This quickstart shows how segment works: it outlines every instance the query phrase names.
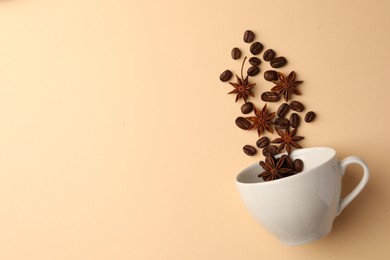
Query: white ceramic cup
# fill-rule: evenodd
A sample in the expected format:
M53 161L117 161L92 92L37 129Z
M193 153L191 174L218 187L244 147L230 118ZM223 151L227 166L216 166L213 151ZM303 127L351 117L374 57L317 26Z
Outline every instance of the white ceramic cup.
M265 182L258 176L263 170L257 162L239 173L236 178L236 184L242 199L254 219L284 244L295 245L307 243L318 239L328 234L331 230L334 218L359 194L366 184L369 178L369 170L365 162L354 156L348 157L340 161L336 160L336 152L333 148L321 147L315 147L296 150L291 154L293 159L301 159L304 163L304 170L296 175L272 181ZM347 166L353 163L359 164L364 170L363 177L357 186L345 198L341 199L341 187L342 177Z

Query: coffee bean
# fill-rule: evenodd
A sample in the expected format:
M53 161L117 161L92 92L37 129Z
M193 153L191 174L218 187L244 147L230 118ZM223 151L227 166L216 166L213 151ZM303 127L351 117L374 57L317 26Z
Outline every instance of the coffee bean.
M278 147L274 145L271 145L266 147L262 150L262 154L266 157L273 156L277 154L278 152Z
M246 119L247 118L241 117L237 117L235 121L236 125L240 128L244 130L248 130L251 126L251 122Z
M280 128L281 129L287 129L290 125L290 121L288 119L284 118L277 117L279 118L275 119L275 123L276 127Z
M270 61L274 58L276 54L274 50L270 49L269 49L265 51L263 55L263 59L266 61Z
M268 92L263 92L261 95L261 100L262 100L266 102L277 102L280 98L279 94L275 92L267 91Z
M220 80L223 82L229 81L232 77L233 75L231 71L229 70L225 70L220 76Z
M289 156L285 154L283 155L282 155L280 159L284 159L283 168L293 169L293 162L290 156Z
M250 30L246 30L244 33L243 40L244 42L249 43L253 41L255 37L255 34Z
M250 52L254 55L258 55L263 49L263 45L259 42L257 42L253 43L250 47Z
M231 57L235 60L239 59L241 56L241 52L239 48L236 47L232 49L231 53Z
M252 67L248 68L247 73L249 76L253 76L257 75L260 71L259 67L255 66L250 66Z
M272 59L270 65L271 63L271 67L275 68L279 68L282 67L287 64L287 62L286 58L281 56L282 57L277 57Z
M299 172L301 172L303 169L304 165L302 160L300 159L295 159L293 165L293 167L294 171Z
M290 104L290 108L295 111L300 112L302 112L304 109L305 108L303 104L297 101L291 101Z
M257 140L256 145L256 146L260 148L264 148L268 146L270 143L270 142L269 138L268 138L264 136Z
M290 116L290 124L293 128L297 128L300 124L300 118L298 114L296 113L292 113Z
M285 117L288 112L289 112L290 108L290 106L286 103L284 103L278 108L277 113L278 117Z
M311 122L316 118L316 114L312 111L310 111L306 113L305 118L305 122Z
M243 148L244 153L248 155L248 156L252 156L256 154L257 152L256 148L250 145L245 145Z
M272 70L268 70L264 72L264 79L268 81L274 81L278 80L278 75L276 71Z
M249 60L249 63L254 66L259 66L261 64L261 60L259 58L255 57L251 57Z
M241 111L243 114L247 114L253 111L254 106L253 103L249 102L244 103L241 107Z

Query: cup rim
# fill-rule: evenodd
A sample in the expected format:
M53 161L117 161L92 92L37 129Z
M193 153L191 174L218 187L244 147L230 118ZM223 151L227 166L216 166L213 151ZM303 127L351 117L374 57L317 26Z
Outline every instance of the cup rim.
M242 185L274 185L279 183L293 181L297 179L297 178L301 178L308 174L314 169L318 168L324 164L330 161L334 158L336 157L336 150L330 147L324 147L320 146L322 147L310 147L298 149L293 151L291 155L296 156L303 153L307 153L307 151L313 150L317 150L321 149L323 150L327 150L331 152L331 156L326 160L320 164L312 168L308 171L303 170L303 171L297 174L287 177L270 181L249 182L245 182L239 181L240 176L241 176L248 171L255 167L261 167L258 162L250 165L245 168L238 173L235 180L237 184ZM284 154L279 154L278 157L283 155Z

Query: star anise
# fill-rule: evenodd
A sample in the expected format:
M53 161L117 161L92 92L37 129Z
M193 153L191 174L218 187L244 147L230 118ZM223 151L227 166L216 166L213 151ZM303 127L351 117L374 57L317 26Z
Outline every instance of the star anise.
M284 148L286 148L286 150L289 155L291 154L292 146L296 148L303 148L296 142L305 138L301 136L296 136L297 131L296 127L291 133L288 128L283 132L281 129L276 129L277 133L279 134L280 138L277 138L271 142L274 143L278 143L279 145L279 152Z
M271 133L273 133L273 129L272 126L273 122L270 120L275 116L275 112L269 113L267 111L267 104L265 104L261 111L258 108L254 107L254 111L255 115L254 117L247 117L245 118L251 122L252 122L252 126L248 130L257 129L258 136L259 136L266 130Z
M282 157L277 160L272 156L269 157L266 157L265 161L261 161L259 162L260 166L265 170L260 174L259 173L258 177L262 177L265 181L270 181L281 178L286 177L285 175L293 171L289 168L285 168L284 165L286 157Z
M276 92L280 95L283 95L286 102L288 102L288 101L293 94L297 95L301 95L300 91L297 88L297 86L304 82L302 81L295 81L296 74L293 70L286 78L285 75L280 72L278 72L278 80L273 82L273 83L277 84L271 90L271 91Z
M235 88L230 92L227 94L236 94L236 98L235 101L236 103L239 99L243 99L245 103L246 102L249 95L250 96L254 97L254 95L251 90L252 87L256 85L256 83L250 84L248 74L244 79L243 74L243 67L247 57L245 57L242 64L241 71L241 77L240 77L236 75L237 82L236 83L232 82L228 82Z

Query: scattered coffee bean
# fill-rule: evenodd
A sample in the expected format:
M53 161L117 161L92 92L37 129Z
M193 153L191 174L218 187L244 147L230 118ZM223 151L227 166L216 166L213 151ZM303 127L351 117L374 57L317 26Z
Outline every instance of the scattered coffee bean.
M261 64L261 60L259 58L255 57L251 57L249 60L249 63L254 66L259 66Z
M256 146L260 148L264 148L268 146L270 143L270 142L269 138L264 136L257 140L256 145Z
M268 81L274 81L278 80L278 75L276 71L274 70L268 70L264 72L264 79Z
M278 117L285 117L288 112L289 112L290 108L290 106L286 103L284 103L278 108L277 113Z
M250 47L250 52L254 55L258 55L263 49L263 45L259 42L254 42Z
M251 122L246 119L247 118L241 117L237 117L235 121L236 125L240 128L244 130L248 130L251 126Z
M300 159L295 159L293 165L293 167L294 171L299 172L301 172L303 169L304 165L302 160Z
M266 147L262 150L262 154L266 157L273 156L277 154L279 149L278 148L278 147L274 145L271 145Z
M271 63L271 67L275 68L279 68L282 67L287 64L287 61L285 57L281 56L279 57L277 57L272 59L270 65Z
M248 155L248 156L252 156L256 154L257 152L256 148L250 145L245 145L243 148L244 153Z
M248 68L247 73L249 76L253 76L257 75L260 71L259 67L255 66L250 66L252 67Z
M263 59L266 61L270 61L274 58L276 54L274 50L270 49L269 49L265 51L263 55Z
M231 71L230 70L226 70L220 75L220 79L222 82L226 82L229 81L232 77L233 75Z
M261 95L261 100L265 101L266 102L277 102L280 98L279 94L276 92L266 91L268 92L263 92Z
M305 108L303 104L297 101L291 101L290 104L290 108L295 111L300 112L302 112L304 109Z
M292 113L290 116L290 124L293 128L297 128L300 124L300 118L298 114L296 113Z
M311 122L315 119L316 115L313 111L310 111L306 113L305 118L305 122Z
M279 117L276 120L275 118L275 123L276 127L280 128L281 129L287 129L290 125L290 121L288 119Z
M243 40L244 42L249 43L253 41L255 37L255 34L250 30L246 30L244 33Z
M241 107L241 111L243 114L247 114L253 111L254 106L252 102L248 102L244 103Z
M239 48L236 47L232 49L231 53L231 57L235 60L239 59L241 56L241 52Z

